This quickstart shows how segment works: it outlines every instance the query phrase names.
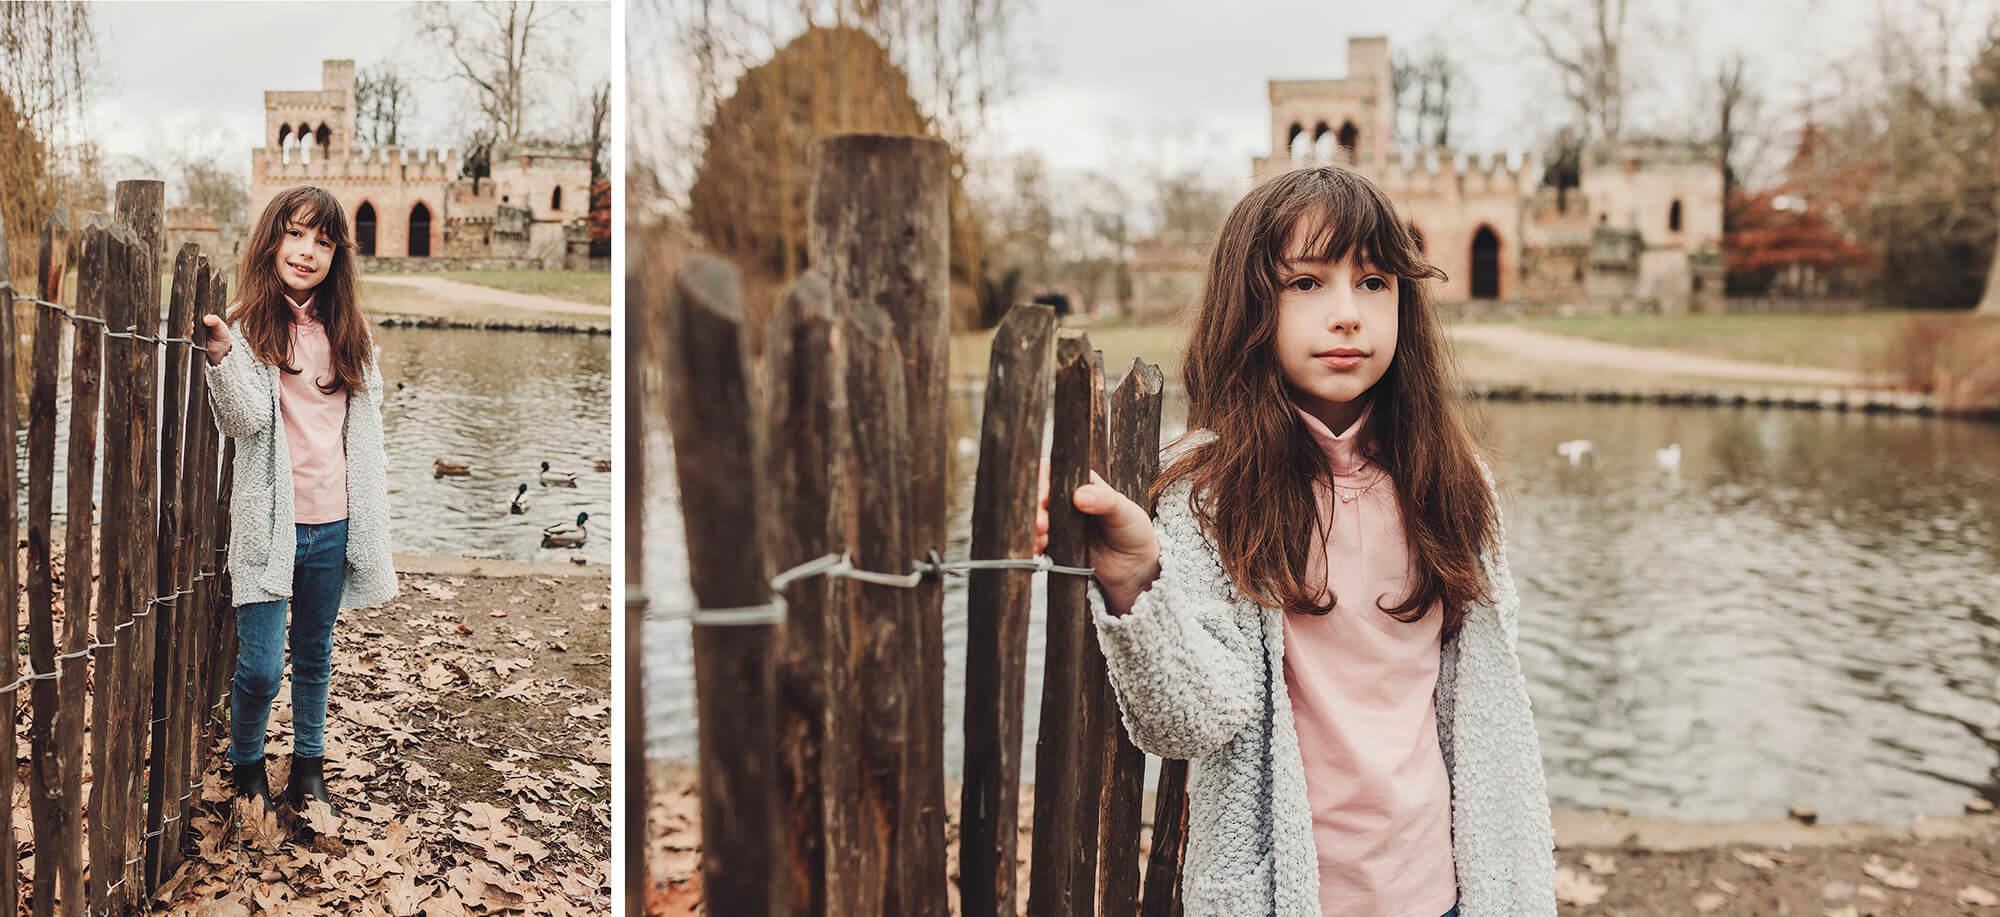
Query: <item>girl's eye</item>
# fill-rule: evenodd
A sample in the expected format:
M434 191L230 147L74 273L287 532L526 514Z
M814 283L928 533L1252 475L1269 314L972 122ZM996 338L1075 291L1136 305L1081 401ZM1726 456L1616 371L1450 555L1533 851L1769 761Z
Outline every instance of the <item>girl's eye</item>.
M323 247L331 247L330 241L325 239L321 239L317 243Z
M1309 276L1301 276L1293 280L1287 284L1287 288L1303 292L1309 292L1318 287L1319 283L1316 278Z
M1386 280L1378 276L1371 276L1363 280L1364 288L1371 292L1379 292L1386 291L1389 287ZM1370 287L1369 284L1375 284Z
M298 236L302 235L300 231L296 229L288 229L287 234L291 236Z

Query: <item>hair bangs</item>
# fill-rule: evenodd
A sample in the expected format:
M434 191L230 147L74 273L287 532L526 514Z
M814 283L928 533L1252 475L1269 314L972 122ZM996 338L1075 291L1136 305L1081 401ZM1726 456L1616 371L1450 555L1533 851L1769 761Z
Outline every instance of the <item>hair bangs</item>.
M1407 225L1396 214L1392 203L1374 185L1343 169L1309 169L1296 172L1271 211L1278 223L1267 238L1281 246L1288 245L1300 225L1310 227L1295 249L1275 252L1271 262L1274 267L1286 267L1303 260L1336 263L1352 256L1374 268L1405 280L1442 279L1444 274L1424 257Z

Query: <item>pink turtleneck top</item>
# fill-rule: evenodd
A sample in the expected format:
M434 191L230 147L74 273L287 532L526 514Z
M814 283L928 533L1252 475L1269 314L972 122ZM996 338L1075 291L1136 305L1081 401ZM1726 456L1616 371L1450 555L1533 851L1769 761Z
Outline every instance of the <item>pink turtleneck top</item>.
M1308 557L1310 582L1323 577L1338 601L1328 615L1284 613L1284 672L1302 753L1320 872L1320 898L1323 917L1437 917L1457 901L1452 849L1450 784L1439 744L1433 693L1439 673L1442 612L1435 607L1417 623L1402 623L1375 606L1392 606L1408 595L1409 559L1394 483L1385 470L1362 457L1359 448L1371 408L1338 435L1316 417L1294 406L1333 465L1333 494L1323 482L1315 485L1322 525L1330 521L1330 534L1323 542L1317 530Z
M343 428L345 424L348 392L344 389L328 396L316 384L332 380L330 345L323 325L312 316L310 296L303 305L286 298L293 314L290 343L293 366L302 371L297 374L279 371L280 408L291 459L296 523L301 524L324 524L348 518Z

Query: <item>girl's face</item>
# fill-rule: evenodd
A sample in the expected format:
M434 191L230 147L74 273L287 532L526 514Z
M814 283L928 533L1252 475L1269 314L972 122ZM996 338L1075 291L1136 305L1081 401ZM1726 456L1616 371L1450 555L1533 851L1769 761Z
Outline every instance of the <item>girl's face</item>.
M1399 302L1398 278L1361 261L1358 248L1339 262L1316 261L1318 254L1303 252L1304 242L1312 237L1301 224L1292 231L1285 249L1287 264L1280 266L1275 347L1281 368L1299 406L1316 416L1337 434L1344 431L1366 406L1361 399L1385 373L1393 360L1397 342Z
M288 221L277 248L275 269L288 290L303 294L312 291L329 273L335 254L333 243L313 225L311 214L294 214Z

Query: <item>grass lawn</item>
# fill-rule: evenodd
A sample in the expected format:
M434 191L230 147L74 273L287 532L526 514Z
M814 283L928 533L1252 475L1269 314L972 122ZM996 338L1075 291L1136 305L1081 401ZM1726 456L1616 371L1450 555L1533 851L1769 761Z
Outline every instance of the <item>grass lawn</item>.
M1896 338L1902 325L1914 318L1941 318L2000 333L2000 318L1976 318L1965 313L1908 311L1851 314L1628 316L1518 319L1514 323L1530 329L1633 346L1787 366L1815 367L1861 372L1881 371L1885 347ZM1186 331L1182 325L1135 325L1116 318L1093 321L1071 320L1063 325L1088 331L1092 345L1104 351L1107 376L1120 376L1134 355L1158 364L1170 379L1177 377ZM1528 373L1514 356L1464 340L1455 346L1467 379L1583 384L1593 382L1687 381L1676 377L1642 380L1614 367L1549 367ZM983 378L987 372L992 330L953 334L950 355L953 378Z
M455 281L587 304L609 306L612 301L612 274L608 271L579 271L552 270L548 271L444 271L427 274Z
M1169 379L1179 375L1181 349L1185 346L1186 330L1184 325L1136 325L1117 319L1082 321L1071 318L1060 326L1087 331L1092 347L1103 351L1106 376L1113 378L1121 377L1134 356L1156 364ZM988 374L993 329L953 334L950 345L950 373L953 378L983 378Z
M2000 328L2000 319L1974 319L1965 313L1925 311L1873 311L1853 314L1707 315L1655 316L1642 315L1523 318L1511 322L1530 329L1615 343L1763 363L1865 372L1880 371L1884 347L1894 339L1901 325L1914 318L1952 318L1965 321L1991 322Z

